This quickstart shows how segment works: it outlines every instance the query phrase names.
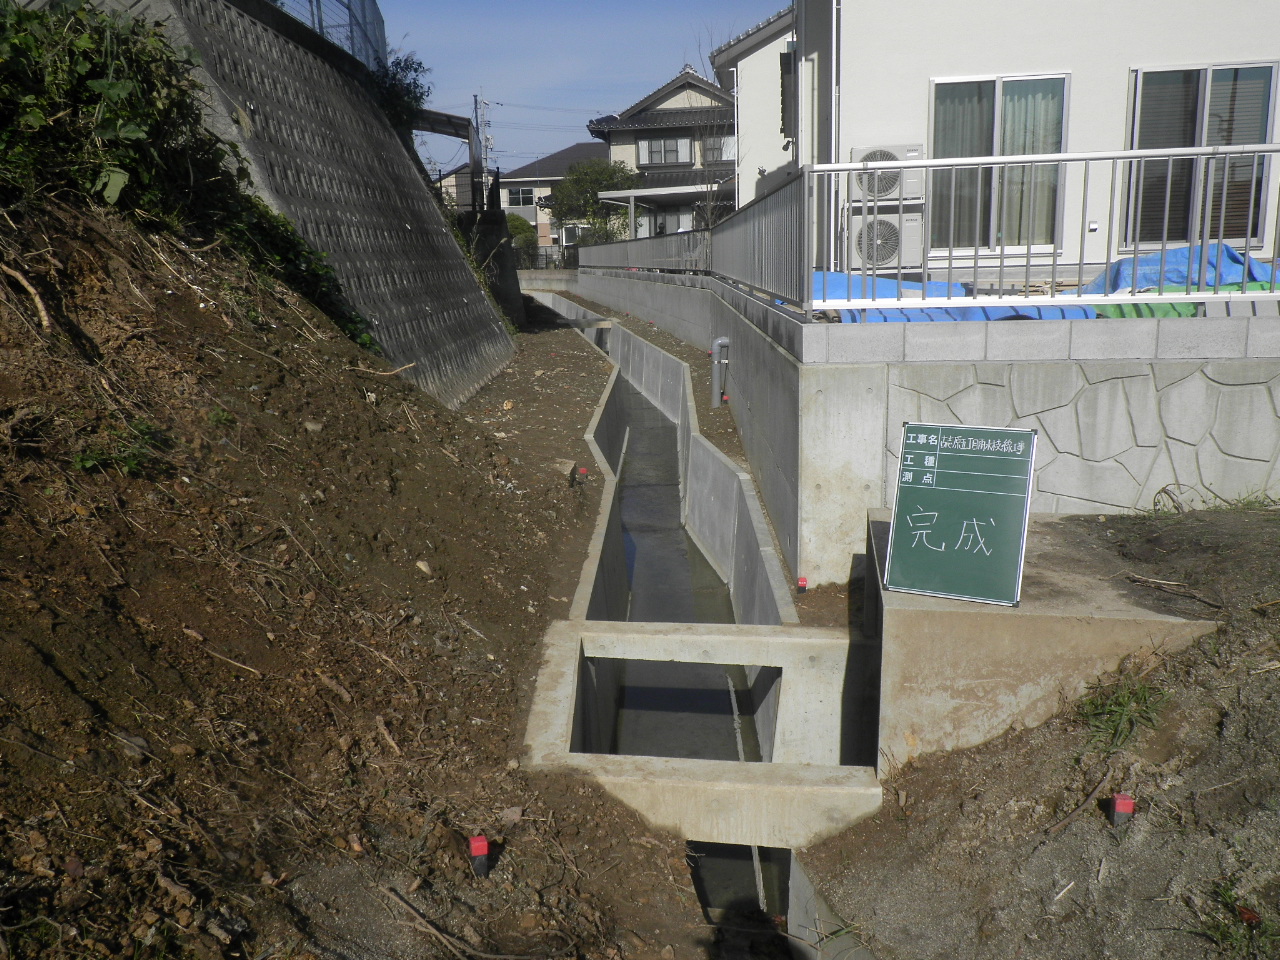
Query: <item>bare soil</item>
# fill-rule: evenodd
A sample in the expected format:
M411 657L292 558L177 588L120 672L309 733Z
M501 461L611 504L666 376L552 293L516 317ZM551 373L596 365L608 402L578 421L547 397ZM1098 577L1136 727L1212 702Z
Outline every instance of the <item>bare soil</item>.
M693 895L682 846L583 781L530 775L519 765L525 718L546 623L566 614L597 513L600 485L582 435L609 373L607 361L581 337L535 310L512 365L457 413L439 407L290 292L250 274L217 247L140 234L111 215L56 206L10 212L0 239L0 926L0 957L120 958L487 957L695 958L717 953ZM1073 520L1082 536L1113 545L1141 591L1177 613L1220 619L1221 631L1191 651L1132 664L1128 672L1170 694L1156 727L1113 755L1092 749L1072 706L1043 727L896 772L880 816L804 854L828 895L882 957L1273 957L1280 906L1280 649L1280 516L1264 506L1177 516ZM703 431L745 465L729 407L709 409L706 355L625 314L620 321L690 363ZM806 624L856 623L860 582L796 597ZM1096 801L1121 789L1138 798L1137 816L1112 828ZM483 832L499 853L488 877L475 875L465 844Z
M1040 958L1059 960L1239 957L1280 958L1280 522L1280 511L1258 504L1175 516L1072 518L1070 533L1112 546L1119 578L1140 602L1176 615L1217 620L1219 630L1181 653L1133 658L1116 677L1102 678L1101 694L1113 694L1124 681L1166 696L1152 728L1139 726L1135 738L1114 753L1094 743L1074 703L1040 728L1009 733L980 747L919 760L888 779L882 813L803 855L836 910L853 923L881 959ZM1110 824L1108 803L1116 792L1135 798L1135 816L1117 827Z
M0 538L0 957L73 957L472 956L701 956L709 939L691 890L681 840L656 833L589 785L527 775L519 766L524 720L546 623L567 611L598 508L599 484L582 435L610 371L606 359L570 329L535 323L518 337L514 363L456 414L435 404L289 291L253 276L218 248L141 234L109 215L56 206L12 212L0 249ZM475 876L465 840L484 832L499 854L488 878Z

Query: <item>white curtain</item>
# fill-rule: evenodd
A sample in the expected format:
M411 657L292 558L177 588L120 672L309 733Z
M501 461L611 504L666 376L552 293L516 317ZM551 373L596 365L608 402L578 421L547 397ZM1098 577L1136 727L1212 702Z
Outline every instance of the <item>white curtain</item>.
M1002 84L1000 150L1001 155L1024 155L1061 152L1064 98L1064 77L1007 81ZM1023 166L1005 168L999 176L1000 215L997 245L1018 246L1053 243L1055 239L1058 183L1058 164L1030 164Z
M995 80L936 84L935 103L933 149L935 158L986 156L993 152ZM931 227L931 244L935 248L989 246L990 196L990 170L937 171L933 176Z
M937 171L932 179L931 246L959 248L1048 244L1055 240L1059 170L1056 164L1037 164L999 170L990 167ZM1054 153L1062 150L1065 91L1065 77L939 83L935 89L933 153L935 158ZM995 237L991 236L993 195L998 203ZM996 98L1000 104L998 133L996 129Z

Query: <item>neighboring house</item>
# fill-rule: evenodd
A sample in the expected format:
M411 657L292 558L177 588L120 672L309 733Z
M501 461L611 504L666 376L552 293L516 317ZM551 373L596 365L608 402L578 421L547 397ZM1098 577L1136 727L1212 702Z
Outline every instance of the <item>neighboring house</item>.
M1231 0L1209 9L1199 0L1168 0L1160 5L1081 0L1070 7L985 0L956 4L903 0L892 7L893 22L911 26L886 44L871 34L866 10L833 0L796 0L798 164L858 162L874 148L921 149L929 160L966 157L1209 147L1266 143L1273 138L1277 73L1280 66L1280 4ZM1275 226L1280 163L1264 158L1228 162L1189 158L1117 165L1114 185L1101 167L1085 180L1083 162L935 173L918 178L925 219L924 238L933 264L959 250L975 259L1008 257L1017 249L1039 264L1052 255L1095 264L1162 240L1175 244L1214 238L1259 249Z
M612 191L600 196L631 206L634 236L641 237L684 231L712 224L733 208L736 147L733 95L695 72L688 64L677 77L622 112L593 120L586 125L590 134L608 144L609 158L641 173L642 183L634 190Z
M539 202L550 195L553 186L566 175L570 167L586 160L607 158L608 145L592 141L575 144L508 172L501 173L500 181L502 206L508 213L521 216L536 228L538 240L540 259L553 262L561 255L563 247L576 244L578 224L561 224L551 218L549 211L539 206Z
M712 51L710 59L720 86L734 93L736 106L735 128L737 136L736 205L740 207L777 187L796 172L794 153L795 135L795 48L794 9L789 7Z

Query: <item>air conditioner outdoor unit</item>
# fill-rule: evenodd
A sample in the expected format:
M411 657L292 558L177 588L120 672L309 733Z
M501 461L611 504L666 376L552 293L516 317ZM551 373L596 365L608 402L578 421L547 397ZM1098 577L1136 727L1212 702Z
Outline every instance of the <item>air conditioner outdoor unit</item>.
M914 169L855 172L850 176L849 199L854 203L919 201L924 199L926 180L924 169ZM923 146L918 145L895 145L875 147L856 147L851 150L850 162L857 163L922 160L925 156Z
M848 270L911 269L920 268L924 261L924 217L922 213L907 213L895 210L873 215L850 215L848 229Z

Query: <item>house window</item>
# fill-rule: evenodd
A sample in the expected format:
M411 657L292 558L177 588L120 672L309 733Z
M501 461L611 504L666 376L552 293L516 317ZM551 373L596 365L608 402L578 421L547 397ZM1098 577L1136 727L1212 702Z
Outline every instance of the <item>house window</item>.
M564 246L575 245L578 241L581 227L575 225L565 225L562 227L561 242Z
M692 163L691 148L691 139L687 137L678 138L644 139L638 141L638 161L640 165L687 163Z
M508 188L507 193L508 196L507 205L509 207L533 206L534 202L534 189L531 187L521 187L517 188Z
M932 157L939 158L1056 153L1062 151L1066 93L1065 75L935 83ZM935 247L981 248L1044 245L1055 243L1058 217L1058 168L1056 163L997 168L992 167L935 171L932 184L931 245Z
M1152 159L1137 162L1130 176L1129 235L1131 242L1190 241L1204 237L1211 239L1258 240L1262 231L1263 188L1266 181L1266 160L1248 157ZM1142 70L1135 73L1135 111L1132 144L1135 149L1187 148L1264 143L1270 139L1274 70L1270 64L1185 70Z
M730 162L736 160L736 136L716 136L703 139L703 163Z

